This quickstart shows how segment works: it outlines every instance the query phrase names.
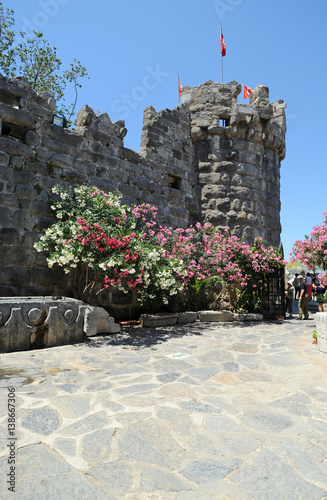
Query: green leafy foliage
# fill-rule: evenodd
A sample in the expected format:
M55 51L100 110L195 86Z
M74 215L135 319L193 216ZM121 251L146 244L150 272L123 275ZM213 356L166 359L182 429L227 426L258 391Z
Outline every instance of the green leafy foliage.
M72 125L72 118L75 111L78 95L78 88L81 88L80 79L88 76L87 70L79 60L74 59L69 68L62 71L62 61L57 55L57 47L51 47L41 31L34 31L34 36L28 37L25 32L21 31L19 37L21 41L15 45L15 34L13 27L15 23L14 18L14 10L3 7L2 2L0 2L0 71L5 77L24 76L36 92L51 91L59 103L55 112L66 117L68 126ZM74 84L75 96L74 102L68 105L65 102L64 95L68 84Z

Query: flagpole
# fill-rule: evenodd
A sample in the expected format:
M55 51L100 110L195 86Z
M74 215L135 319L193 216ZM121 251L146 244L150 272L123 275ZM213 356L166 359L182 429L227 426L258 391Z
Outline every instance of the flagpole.
M178 103L182 102L181 101L180 92L179 83L180 79L179 81L179 74L177 70L178 81L177 79L178 89Z
M221 83L223 83L223 61L222 50L221 53ZM220 40L221 42L222 32L222 26L220 23Z
M243 105L244 103L244 81L242 81L242 85L243 97Z

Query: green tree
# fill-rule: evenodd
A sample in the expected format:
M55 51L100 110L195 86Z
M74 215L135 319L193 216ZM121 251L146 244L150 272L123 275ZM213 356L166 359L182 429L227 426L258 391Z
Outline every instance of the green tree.
M15 31L11 28L15 25L14 16L14 12L12 9L4 8L0 1L0 65L1 71L5 77L10 77L14 76L15 70L15 56L13 48L13 45L15 37Z
M53 91L58 102L58 106L56 112L66 117L68 125L71 125L78 97L78 90L81 86L80 79L88 76L86 68L76 59L70 64L70 68L61 71L62 61L57 55L57 47L51 47L41 31L34 31L34 37L27 37L25 32L20 32L20 37L21 41L15 45L15 33L13 29L14 23L14 10L6 8L5 9L0 1L0 70L5 77L11 77L19 75L25 77L36 92ZM65 102L64 95L67 85L73 83L75 91L75 97L74 102L68 105Z

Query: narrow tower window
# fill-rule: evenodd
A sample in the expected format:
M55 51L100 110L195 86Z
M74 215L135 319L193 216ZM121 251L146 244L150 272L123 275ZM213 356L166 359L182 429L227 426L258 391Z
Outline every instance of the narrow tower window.
M168 177L168 186L171 188L175 189L180 190L180 183L181 179L179 177L169 174Z

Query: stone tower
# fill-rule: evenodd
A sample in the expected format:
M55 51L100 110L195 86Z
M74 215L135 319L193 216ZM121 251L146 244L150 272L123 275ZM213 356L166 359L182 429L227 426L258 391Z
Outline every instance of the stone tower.
M285 112L286 104L281 100L274 103L269 103L269 89L261 85L256 86L248 104L237 103L237 97L241 91L241 85L234 81L224 84L208 81L198 87L184 87L182 102L188 107L190 118L190 133L194 148L194 169L198 174L198 184L201 190L200 214L202 221L211 223L219 229L229 228L231 233L251 243L255 236L261 236L268 245L279 246L281 229L280 220L280 164L285 155L285 139L286 125Z

